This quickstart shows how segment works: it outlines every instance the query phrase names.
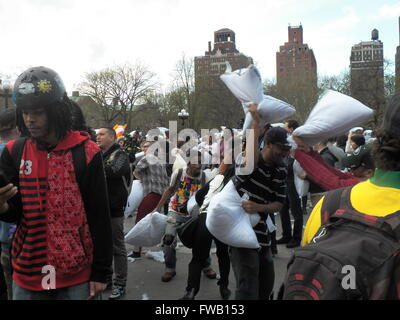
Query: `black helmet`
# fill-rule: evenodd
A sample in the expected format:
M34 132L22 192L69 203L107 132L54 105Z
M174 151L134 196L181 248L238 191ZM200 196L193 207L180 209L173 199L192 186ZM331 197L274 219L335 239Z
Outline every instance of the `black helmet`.
M62 101L63 97L66 93L64 84L58 74L53 70L42 66L30 68L21 74L17 79L14 86L13 95L13 101L16 106L23 109L32 108L43 107L58 101Z

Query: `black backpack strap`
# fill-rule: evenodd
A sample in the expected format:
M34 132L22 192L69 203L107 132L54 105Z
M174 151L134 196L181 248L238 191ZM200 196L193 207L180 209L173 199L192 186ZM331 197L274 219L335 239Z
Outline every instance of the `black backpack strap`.
M334 215L337 210L342 207L343 201L343 195L346 189L351 189L351 187L344 187L346 188L341 188L333 190L327 193L324 197L321 210L321 226L324 225L328 224L330 217Z
M342 219L356 222L363 225L377 229L388 234L396 239L400 239L400 211L391 214L384 217L381 217L365 214L358 211L351 205L350 196L352 187L347 187L335 190L334 190L326 195L324 199L321 211L321 226L326 224L332 220Z
M212 180L203 185L195 194L195 198L197 203L198 204L200 208L201 207L204 201L205 197L209 191L210 183Z
M22 155L27 138L25 137L24 137L17 138L12 147L11 154L12 159L13 159L16 170L19 172L22 156Z
M75 173L76 179L78 183L80 189L82 194L82 186L83 176L87 165L86 162L86 156L84 142L76 146L71 149L72 154Z
M396 211L398 212L389 215L382 218L383 228L389 228L391 229L395 237L400 240L400 211Z
M206 182L206 175L204 171L202 171L201 181L201 185L202 187L205 186Z

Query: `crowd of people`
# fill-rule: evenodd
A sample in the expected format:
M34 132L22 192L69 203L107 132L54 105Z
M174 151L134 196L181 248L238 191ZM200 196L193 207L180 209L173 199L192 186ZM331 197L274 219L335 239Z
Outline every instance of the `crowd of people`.
M260 127L260 117L255 104L248 107L253 119L251 127L254 133L248 141L241 130L224 128L219 133L172 143L167 129L155 137L137 130L118 136L114 129L106 127L94 130L87 126L79 106L69 99L59 74L48 68L36 67L27 70L17 78L14 88L15 108L9 108L0 113L0 137L2 145L0 163L0 220L1 266L0 297L7 300L98 299L107 288L113 289L108 299L119 299L125 297L128 275L128 258L139 259L142 254L142 246L137 246L127 255L124 227L126 210L133 180L139 180L143 188L143 198L134 213L136 224L153 212L166 214L166 226L161 242L166 267L160 281L169 282L176 276L178 231L193 218L189 200L194 198L198 209L196 223L192 230L192 258L188 266L187 281L181 300L193 300L199 292L201 273L214 280L218 274L211 266L210 248L215 241L220 276L218 283L221 299L226 300L233 296L228 284L231 267L236 281L234 299L266 300L274 298L273 289L276 280L273 259L281 245L295 250L279 297L284 299L325 298L334 297L339 299L350 295L333 295L334 289L323 281L325 274L318 267L322 262L307 267L307 263L299 262L301 250L317 248L309 260L314 260L319 244L328 255L338 249L328 246L324 237L332 225L340 231L339 223L354 215L362 222L378 220L393 232L393 249L384 260L392 259L392 270L386 267L378 279L372 274L365 275L366 288L358 295L353 292L352 298L400 299L398 286L400 262L395 253L399 251L400 200L400 93L390 100L382 126L374 131L358 127L349 130L347 135L326 139L315 145L307 145L301 137L291 135L301 124L292 119ZM236 247L222 242L208 230L206 221L210 202L230 181L243 200L241 206L246 213L260 216L253 228L259 245L258 249ZM353 248L348 260L356 266L370 248ZM278 239L270 221L274 224L277 212L281 220L282 237ZM363 233L353 233L352 242L363 241ZM253 169L249 173L240 170L249 164ZM383 289L376 280L388 279ZM51 265L48 278L43 268ZM316 279L316 270L323 275ZM292 228L291 215L295 220Z

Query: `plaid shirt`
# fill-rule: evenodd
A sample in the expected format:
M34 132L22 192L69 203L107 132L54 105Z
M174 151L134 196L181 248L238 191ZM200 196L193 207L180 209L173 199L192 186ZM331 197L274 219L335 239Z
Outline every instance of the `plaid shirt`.
M161 161L151 153L140 160L136 166L134 174L139 176L142 183L144 196L145 196L152 192L157 194L162 195L165 190L169 185L169 179L167 175L166 169L166 165L161 163Z

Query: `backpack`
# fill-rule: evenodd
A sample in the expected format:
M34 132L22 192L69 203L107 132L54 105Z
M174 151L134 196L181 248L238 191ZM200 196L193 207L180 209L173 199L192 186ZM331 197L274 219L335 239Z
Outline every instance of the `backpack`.
M84 147L84 144L79 144L71 149L76 179L80 190L82 195L84 194L82 188L82 184L83 174L87 166L86 161L86 155ZM14 143L11 152L11 156L13 160L16 169L19 171L23 151L25 143L27 139L26 137L19 137Z
M184 246L188 248L193 248L194 244L195 237L193 236L196 234L197 228L199 221L199 217L201 216L197 216L195 217L190 217L186 222L179 225L176 229L178 236Z
M400 211L396 212L385 217L376 217L363 214L355 210L352 206L350 200L351 187L330 191L323 201L321 212L321 227L311 242L302 248L296 249L288 264L288 268L283 290L283 299L290 300L304 299L309 300L383 300L400 299Z

